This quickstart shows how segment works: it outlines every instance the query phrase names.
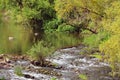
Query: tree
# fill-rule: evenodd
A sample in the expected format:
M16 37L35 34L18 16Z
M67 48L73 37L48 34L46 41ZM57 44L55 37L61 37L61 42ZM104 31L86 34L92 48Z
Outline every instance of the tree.
M9 14L9 17L13 18L15 20L16 24L22 24L24 27L24 25L27 26L31 26L33 31L33 33L38 33L38 36L40 36L40 33L44 31L43 28L43 27L46 22L47 21L51 20L56 17L55 12L53 6L54 5L53 0L1 0L0 3L0 8L2 13L3 11L3 14L7 12L8 12L10 13L6 15L8 16ZM34 40L41 38L39 37L35 37L36 39Z
M57 13L58 18L60 18L67 22L68 24L78 27L80 29L86 29L94 33L97 33L96 29L99 28L96 26L99 26L99 20L100 22L102 18L104 15L104 11L103 13L104 7L104 0L88 0L90 1L86 0L56 0L55 3L55 9ZM88 25L92 22L93 22L94 26L95 27L90 28L92 27Z
M112 75L119 74L120 76L120 22L119 24L120 20L120 13L119 15L120 11L120 1L118 0L114 0L116 1L112 1L109 5L111 6L106 7L105 12L106 13L105 17L102 22L103 28L109 32L111 33L111 37L106 41L101 44L100 46L100 50L105 53L105 57L104 55L105 60L109 62L110 63L113 70L113 72L114 72L116 73Z

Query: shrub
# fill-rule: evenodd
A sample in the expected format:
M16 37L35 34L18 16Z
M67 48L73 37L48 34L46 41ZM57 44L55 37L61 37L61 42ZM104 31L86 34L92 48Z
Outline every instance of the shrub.
M87 46L94 48L92 47L97 47L98 49L99 45L99 44L103 43L101 42L106 40L110 37L109 33L108 33L104 31L102 32L97 33L99 34L91 34L90 36L90 34L84 37L83 42L84 44L89 45Z
M110 63L113 71L113 75L112 73L113 77L115 74L120 74L120 35L115 35L111 37L108 41L104 42L100 45L100 49L104 54L104 60Z
M14 69L14 73L19 76L23 76L22 69L22 67L20 66L15 66Z
M32 60L33 59L39 61L44 64L45 58L46 57L55 51L54 47L53 47L49 44L48 44L44 41L39 41L39 42L34 44L31 49L27 52L29 56L30 54Z
M46 33L56 31L56 30L58 27L58 25L60 25L62 21L57 19L54 19L50 21L46 21L45 25L44 23L44 28Z
M66 25L68 24L64 23L60 25L59 24L57 31L62 32L74 32L75 31L75 27L74 27L70 25Z

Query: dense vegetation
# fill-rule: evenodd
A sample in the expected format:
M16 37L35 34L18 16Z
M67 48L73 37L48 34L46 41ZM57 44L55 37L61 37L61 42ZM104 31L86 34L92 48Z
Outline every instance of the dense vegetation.
M28 52L26 53L29 55L34 56L36 60L43 61L43 57L47 56L49 53L47 52L53 52L57 49L64 47L66 47L76 45L79 43L78 37L78 39L74 38L71 39L68 35L75 34L84 36L83 43L87 45L91 48L96 48L100 50L103 56L103 60L106 61L111 64L111 66L113 70L113 75L118 74L120 75L120 23L119 25L120 17L120 13L119 15L120 9L120 1L118 0L0 0L0 49L0 53L19 53L19 54ZM62 35L58 34L58 33L62 32ZM65 34L68 34L67 37L65 37ZM43 39L44 41L40 40Z

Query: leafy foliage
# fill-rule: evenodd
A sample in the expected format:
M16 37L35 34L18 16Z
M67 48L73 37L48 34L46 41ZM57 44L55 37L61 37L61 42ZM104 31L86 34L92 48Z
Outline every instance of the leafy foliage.
M45 12L45 8L46 10L49 9L50 5L49 1L47 0L12 0L12 2L9 0L4 0L6 1L2 0L0 5L5 7L8 11L9 8L13 14L17 16L22 16L24 18L30 19L35 17L38 18L43 18L44 16L43 17L44 14L43 13ZM18 13L15 13L16 12Z
M53 32L56 31L56 30L58 27L62 22L63 21L58 19L54 19L50 21L46 21L46 24L45 22L44 27L45 33Z
M56 0L55 3L55 9L57 13L57 17L66 21L68 24L73 25L80 28L81 29L86 29L91 22L95 24L93 29L99 29L99 25L101 25L97 23L102 20L100 19L102 18L104 14L103 9L104 11L104 0L99 1L97 0L88 0L90 1L86 0L66 0L60 1L62 0Z
M104 43L100 45L100 50L105 53L105 57L104 55L105 60L109 62L110 64L111 62L111 66L112 68L114 73L113 74L113 75L118 74L120 75L120 64L119 66L120 62L120 22L119 24L120 18L119 19L120 15L119 13L120 9L120 1L117 0L113 1L109 4L112 6L107 7L105 11L106 15L106 19L105 17L103 21L102 20L103 28L111 33L111 37L106 42L102 42Z
M4 15L5 13L3 12L7 12L6 11L10 13L11 15L10 17L14 19L17 22L15 23L21 24L28 25L32 27L33 28L33 32L36 32L34 33L42 31L43 25L46 21L53 19L56 16L54 15L55 13L53 6L53 3L48 0L2 0L0 3L1 8L0 6L0 8Z
M64 23L60 25L59 24L57 31L62 32L74 32L75 31L75 27L74 27L70 25L66 25L68 24Z
M38 61L43 62L45 61L45 57L49 55L55 51L54 47L51 46L51 44L46 44L46 42L44 41L39 41L39 42L33 45L31 49L27 52L32 58L33 59Z
M113 36L109 39L109 40L105 42L101 45L100 46L100 50L104 52L105 52L105 57L104 55L105 60L112 64L113 65L111 65L113 69L115 72L119 72L120 68L119 70L120 66L119 67L120 59L120 42L119 44L120 40L119 37L120 39L120 35L118 36L119 35L115 35Z
M90 32L88 36L87 34L84 38L83 43L87 45L90 45L88 46L93 48L94 47L98 47L102 42L106 40L110 37L109 33L108 33L104 31L102 32L97 33L99 34L90 34Z

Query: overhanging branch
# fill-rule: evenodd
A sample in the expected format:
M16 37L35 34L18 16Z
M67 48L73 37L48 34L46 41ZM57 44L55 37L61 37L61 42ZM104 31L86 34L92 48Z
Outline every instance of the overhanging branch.
M88 12L89 12L93 13L101 17L105 17L104 16L98 13L87 8L81 7L79 8L86 10Z
M99 33L95 30L90 29L88 28L84 28L84 29L89 31L95 34Z

